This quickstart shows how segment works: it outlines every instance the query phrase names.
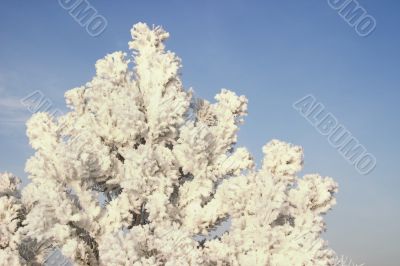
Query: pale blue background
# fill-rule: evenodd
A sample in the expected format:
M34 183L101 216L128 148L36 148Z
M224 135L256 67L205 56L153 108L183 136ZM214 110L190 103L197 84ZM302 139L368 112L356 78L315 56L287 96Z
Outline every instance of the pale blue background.
M367 265L400 265L399 192L399 130L400 32L400 2L395 0L358 0L377 21L377 28L369 37L361 38L324 0L226 1L90 1L109 22L106 31L97 38L90 37L56 1L2 0L0 6L0 171L9 170L25 178L24 162L32 153L27 141L23 121L30 115L19 103L19 99L35 90L40 90L60 108L64 108L63 91L88 82L94 73L94 62L114 50L127 50L131 25L140 21L163 26L172 34L167 46L183 59L183 79L186 88L193 86L198 95L210 99L224 86L249 97L249 115L240 132L240 145L246 145L260 161L262 144L274 137L302 145L305 151L305 172L316 172L334 177L340 184L338 204L327 218L328 231L325 237L337 252ZM369 176L362 176L302 117L292 107L293 102L309 93L314 94L359 140L378 160L377 168Z

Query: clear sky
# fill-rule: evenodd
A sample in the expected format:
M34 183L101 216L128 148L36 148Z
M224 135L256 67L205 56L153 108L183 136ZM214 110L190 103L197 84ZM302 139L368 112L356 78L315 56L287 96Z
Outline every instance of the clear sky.
M24 163L32 153L25 135L24 121L30 114L18 100L38 89L59 108L64 108L63 95L66 90L81 85L90 80L94 73L94 63L108 53L118 50L127 50L131 26L138 21L164 26L172 35L166 46L183 59L183 77L185 88L193 87L198 95L210 100L222 88L229 88L249 98L249 114L239 134L239 144L248 147L257 159L261 160L261 146L269 140L275 138L302 145L305 151L305 173L317 173L334 177L340 185L338 204L326 219L328 228L325 237L337 252L366 265L400 265L400 230L399 193L400 181L398 170L400 143L399 139L400 53L400 2L396 0L358 0L368 13L376 19L376 30L366 37L360 37L325 0L204 1L127 1L90 1L98 12L106 18L108 24L105 32L95 38L91 36L55 1L2 0L0 9L0 171L8 170L25 178ZM377 159L377 167L367 176L360 175L318 131L292 107L292 103L308 94L312 94L367 148Z

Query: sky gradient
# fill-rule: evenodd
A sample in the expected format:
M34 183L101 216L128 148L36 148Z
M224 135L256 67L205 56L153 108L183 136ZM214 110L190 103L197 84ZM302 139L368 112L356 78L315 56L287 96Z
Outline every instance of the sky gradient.
M124 0L112 2L103 0L90 2L109 23L101 35L92 38L57 1L4 0L0 8L0 171L10 171L26 179L24 164L32 153L26 136L24 122L31 115L19 100L35 90L40 90L58 108L66 111L63 96L66 90L82 85L94 75L94 63L112 51L122 50L127 52L131 26L139 21L162 26L171 34L166 47L176 53L183 61L182 77L186 88L192 87L198 96L211 100L221 88L228 88L249 98L249 113L239 133L239 145L248 147L259 162L261 158L261 148L267 141L276 138L303 146L305 153L305 173L318 173L331 176L339 183L338 205L326 216L328 230L325 237L336 252L366 265L392 266L399 265L400 258L399 195L400 180L397 168L400 146L399 136L400 58L400 2L395 0L362 0L358 1L377 22L375 31L367 37L360 37L325 0L215 1L132 1ZM329 144L327 137L322 135L292 107L293 103L310 93L349 130L367 150L377 158L377 166L370 174L363 176Z

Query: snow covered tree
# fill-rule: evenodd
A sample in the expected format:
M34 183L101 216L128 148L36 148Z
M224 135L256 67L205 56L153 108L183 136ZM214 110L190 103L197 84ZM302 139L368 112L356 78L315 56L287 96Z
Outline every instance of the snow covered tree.
M17 179L8 173L0 176L0 259L3 264L12 265L26 264L28 258L43 259L51 249L57 248L76 265L269 265L274 266L333 265L335 254L320 236L325 228L322 216L335 204L336 183L330 178L312 174L301 178L296 175L302 168L303 156L301 147L274 140L263 147L265 157L261 166L258 170L250 153L244 147L236 147L238 128L247 112L247 99L225 89L215 96L215 103L195 98L192 92L184 90L180 77L181 60L173 53L165 50L164 42L170 35L160 27L149 28L145 23L137 23L132 30L133 40L128 44L134 55L132 63L122 51L113 53L96 62L96 76L85 85L66 92L65 97L71 112L56 118L47 113L37 113L27 123L27 133L35 153L27 162L26 167L31 182L18 194ZM27 256L23 250L24 244L32 254Z
M18 245L19 241L17 232L21 225L22 220L21 220L23 212L23 207L20 200L20 196L18 188L20 181L18 178L8 173L0 174L0 259L1 265L18 265L20 254L19 256Z

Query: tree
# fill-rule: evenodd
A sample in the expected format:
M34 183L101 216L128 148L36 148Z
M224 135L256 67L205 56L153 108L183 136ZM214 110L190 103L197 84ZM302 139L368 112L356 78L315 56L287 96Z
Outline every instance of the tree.
M164 42L170 35L160 27L149 28L146 24L138 23L132 29L133 40L128 44L134 55L134 69L125 53L117 52L108 55L96 63L96 76L83 86L66 92L65 97L71 112L56 118L47 113L37 113L27 123L27 134L35 153L28 161L25 167L31 181L19 194L17 189L18 179L10 174L3 174L0 179L0 211L0 259L12 266L34 261L38 263L56 248L77 265L324 265L333 265L335 254L320 236L325 228L322 216L336 203L333 195L337 190L337 184L330 178L312 174L300 178L295 175L302 169L303 157L302 147L274 140L263 147L264 157L261 169L256 169L253 158L245 148L236 146L238 128L247 112L247 99L225 89L215 96L215 104L194 97L192 91L185 91L180 78L181 61L174 53L165 50Z

